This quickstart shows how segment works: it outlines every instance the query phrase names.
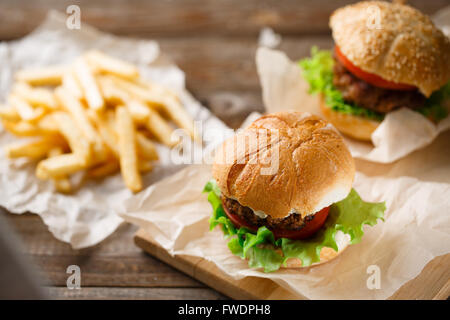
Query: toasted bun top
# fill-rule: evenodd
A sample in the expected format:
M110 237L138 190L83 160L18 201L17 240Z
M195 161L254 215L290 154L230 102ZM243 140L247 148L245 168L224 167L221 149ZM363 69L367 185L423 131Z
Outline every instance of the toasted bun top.
M450 40L433 23L430 18L419 11L407 5L378 1L367 1L346 6L335 11L330 18L330 25L335 42L339 47L342 53L355 65L367 72L375 74L387 80L416 86L426 96L430 96L432 92L442 87L450 78Z
M222 193L227 197L237 200L240 204L262 212L275 218L283 218L295 211L304 217L345 198L350 192L355 172L354 161L343 140L332 125L316 116L300 112L281 112L263 116L255 121L247 128L226 141L217 149L213 169L213 175Z

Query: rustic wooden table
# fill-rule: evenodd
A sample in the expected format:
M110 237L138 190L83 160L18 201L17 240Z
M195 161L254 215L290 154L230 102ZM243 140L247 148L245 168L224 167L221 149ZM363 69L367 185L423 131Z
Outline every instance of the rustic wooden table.
M263 107L254 59L259 30L265 26L270 26L284 37L280 48L292 58L300 58L308 54L312 44L326 49L332 46L327 18L334 9L354 1L340 0L177 0L170 1L152 0L67 1L63 0L1 0L0 5L0 40L12 40L24 36L38 25L51 8L64 12L68 6L75 3L81 7L81 21L113 34L157 39L163 51L170 56L186 72L188 89L229 126L238 127L247 114L254 110L261 111ZM222 299L226 297L144 253L134 245L132 238L137 229L131 225L122 225L113 235L97 246L81 250L73 250L70 246L55 239L38 216L30 214L16 215L7 213L2 210L2 214L22 239L25 252L40 270L48 295L53 298L116 299ZM67 290L66 285L66 267L73 264L80 266L82 273L82 290ZM433 13L449 4L449 0L410 0L410 4L429 14Z

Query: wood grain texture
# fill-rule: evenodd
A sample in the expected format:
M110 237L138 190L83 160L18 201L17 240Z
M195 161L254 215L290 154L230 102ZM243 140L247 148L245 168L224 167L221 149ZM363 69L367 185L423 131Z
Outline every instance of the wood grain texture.
M228 276L216 267L213 263L201 258L181 255L173 257L155 242L149 234L141 228L136 234L134 240L137 245L147 252L187 274L226 295L234 299L305 299L304 297L295 295L267 279L252 277L248 277L241 280L235 280ZM415 278L409 281L393 294L389 299L399 300L430 299L447 299L450 295L450 287L449 283L450 275L450 253L436 258L427 264L420 274Z
M192 288L205 286L192 278L180 273L173 268L144 253L133 244L133 237L136 227L125 223L112 235L99 245L90 248L79 250L73 250L70 245L57 240L47 229L38 216L29 214L17 215L4 214L7 221L20 237L23 243L24 252L36 266L39 271L41 283L47 286L65 286L68 275L65 271L69 265L78 265L82 271L82 287L108 286L117 287L169 287Z
M36 27L44 18L48 10L53 9L65 12L69 5L75 4L80 7L82 21L109 32L117 34L149 37L160 36L174 37L196 35L228 35L241 36L256 35L263 26L272 26L278 33L294 35L305 34L329 33L328 19L331 12L342 6L357 1L341 0L245 0L176 0L172 1L150 0L117 0L101 1L81 0L77 1L67 0L2 0L0 4L0 39L11 39L21 37ZM410 4L430 14L447 5L449 1L443 0L409 0Z
M103 300L107 299L111 300L126 300L132 298L135 300L191 300L195 299L202 300L222 300L227 298L218 293L206 288L182 288L123 288L103 287L89 288L82 288L78 290L68 290L67 288L57 287L46 287L43 291L50 299L68 299L91 300Z
M450 279L450 253L436 258L427 264L420 274L414 279L409 281L405 284L394 294L389 298L392 299L402 300L409 299L429 299L444 300L450 297L450 287L449 283Z
M190 276L195 278L225 295L232 297L234 299L255 299L259 300L264 299L298 299L298 298L268 279L259 279L251 277L245 278L241 280L235 280L225 274L212 263L198 257L181 255L174 258L166 251L155 242L152 239L144 230L139 230L134 239L136 245L152 255Z
M36 265L40 271L42 280L44 285L55 286L65 286L68 275L64 272L69 265L79 265L82 273L81 284L84 287L107 286L116 287L175 287L184 288L205 287L202 284L189 277L184 276L167 265L156 259L144 254L135 257L119 256L104 257L95 255L78 256L33 255L29 257Z
M191 37L189 38L178 39L163 38L158 40L162 50L166 54L187 74L187 81L188 89L195 89L200 88L205 91L229 90L238 90L242 91L259 89L259 81L256 70L255 58L258 42L257 37L241 38L219 37ZM282 39L279 49L286 53L293 61L309 55L312 46L315 45L321 48L328 49L334 44L329 36L287 36Z
M255 58L257 47L257 37L245 38L215 37L192 37L180 39L158 39L161 48L186 74L187 87L194 95L199 100L230 127L237 128L251 111L263 111L263 107L260 84L256 69ZM285 52L294 61L309 55L312 45L325 49L331 48L333 43L329 36L304 36L298 37L288 36L284 37L279 49Z
M449 279L446 284L442 287L434 297L433 300L449 300L450 296L450 279Z

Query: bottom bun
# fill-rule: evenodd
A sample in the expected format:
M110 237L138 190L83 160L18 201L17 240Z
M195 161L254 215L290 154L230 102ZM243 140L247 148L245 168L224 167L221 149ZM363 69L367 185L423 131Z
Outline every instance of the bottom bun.
M371 135L376 129L380 123L376 121L353 115L347 114L332 110L331 108L326 105L323 96L321 96L320 100L320 108L323 115L325 119L331 123L342 133L352 138L365 141L371 141Z

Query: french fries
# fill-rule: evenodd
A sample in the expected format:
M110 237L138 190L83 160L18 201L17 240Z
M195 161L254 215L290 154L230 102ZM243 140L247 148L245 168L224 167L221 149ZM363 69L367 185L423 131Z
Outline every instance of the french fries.
M144 101L152 105L156 105L162 108L177 125L187 131L187 132L192 138L197 139L195 135L193 123L192 119L190 117L182 107L179 101L171 94L162 94L161 90L151 89L148 87L143 87L138 84L127 81L118 77L114 77L113 80L116 84L118 86L122 88L130 94L135 96Z
M13 93L27 102L32 105L41 106L52 110L56 109L56 102L52 92L50 90L42 88L34 88L24 82L18 82L13 87Z
M198 141L198 138L194 130L193 122L189 115L185 111L182 107L179 101L173 97L169 96L161 98L165 102L161 104L164 108L164 109L170 117L177 125L186 130L189 135L195 140Z
M99 110L103 109L104 105L104 101L92 71L83 57L79 57L75 63L75 75L79 82L89 107L95 110Z
M74 97L78 99L82 99L83 98L83 94L82 90L78 81L75 77L73 72L70 68L63 74L62 81L62 87L73 95Z
M107 155L100 137L92 124L89 120L84 108L80 102L76 98L71 95L71 93L62 88L58 88L55 90L55 94L58 100L63 107L72 117L76 125L81 131L84 136L92 146L96 161L101 162L104 160Z
M128 188L135 192L142 190L142 180L139 173L137 152L136 143L136 137L134 125L131 115L125 107L119 106L116 112L116 127L117 131L120 160L120 165L124 181Z
M173 135L173 131L171 127L167 123L155 110L151 110L148 119L145 124L147 128L159 141L168 146L171 147L175 146L178 142L178 139Z
M127 107L135 121L139 123L143 123L152 134L161 142L169 147L173 147L179 142L177 138L173 136L173 130L168 123L159 113L147 105L145 103L145 91L132 83L117 78L113 79L109 78L101 77L99 81L106 100L123 104ZM129 96L136 96L134 100Z
M63 175L63 176L53 178L53 181L55 188L58 192L65 193L70 193L72 190L72 186L70 180L67 175ZM57 147L53 147L55 148L50 149L48 153L49 158L61 155L63 152L62 148Z
M57 85L61 84L62 78L66 68L63 66L50 66L52 67L32 68L18 71L15 77L18 81L25 82L31 85L39 86L52 85Z
M95 124L97 128L99 134L104 144L109 148L110 152L112 152L114 156L119 157L119 154L117 144L117 138L115 130L115 124L112 126L109 124L116 120L108 120L108 115L101 115L96 112L92 110L88 110L88 115ZM110 116L114 117L114 114L110 113L109 117Z
M93 126L86 115L85 110L80 101L71 95L71 93L62 88L58 88L54 91L57 98L64 110L70 114L72 119L74 120L78 127L83 133L88 140L92 143L96 142L98 137L96 132Z
M16 81L13 85L6 103L0 105L0 122L7 131L19 137L25 137L29 140L24 143L15 143L5 147L6 155L11 158L20 158L24 157L37 162L35 173L39 179L52 181L56 191L63 193L75 192L71 176L80 172L85 179L100 179L121 172L124 183L132 192L139 192L144 187L142 175L152 171L155 163L159 158L156 144L161 143L172 148L181 141L173 133L176 126L186 130L189 135L194 139L193 121L183 108L177 95L169 89L150 82L140 77L138 68L134 65L94 50L86 53L64 66L54 66L21 70L15 76Z
M143 158L147 160L157 160L159 159L156 148L152 141L148 138L142 133L141 132L137 132L136 137L137 151L139 155Z
M42 108L36 108L36 109L26 101L19 96L15 94L10 94L8 100L9 105L13 107L19 115L22 120L29 121L35 120L42 116L44 112Z
M0 119L7 121L16 122L20 120L21 119L19 113L17 112L15 108L9 106L1 105L0 106Z
M85 137L79 128L72 119L69 115L63 112L59 112L54 114L52 114L57 124L62 135L64 136L68 143L72 152L78 156L85 166L90 162L92 149L92 145Z
M42 135L51 134L55 134L59 132L59 127L55 120L53 116L53 113L48 113L42 117L36 124L37 127L40 131Z
M97 179L106 177L110 175L114 174L120 170L120 166L119 162L115 159L101 165L88 170L87 175L89 178L93 178Z
M137 67L133 65L128 63L111 57L106 55L99 51L94 50L87 53L87 58L89 62L93 65L99 70L103 72L109 73L123 77L128 78L138 78L139 74Z
M6 130L12 133L17 136L22 137L30 137L57 133L56 128L54 127L50 127L50 122L46 118L42 118L38 123L39 124L35 124L25 121L20 121L16 122L12 121L2 120L2 124Z
M11 145L6 149L6 153L8 157L12 158L27 157L33 159L39 159L47 156L49 152L57 146L60 145L60 149L62 153L62 148L66 145L64 140L57 136L52 137L46 137L40 138L34 141L26 143L19 143Z
M85 168L84 160L80 158L77 154L71 153L66 153L68 154L63 154L46 159L39 162L36 169L36 176L43 180L54 178L60 178L72 174Z
M138 100L129 100L125 105L134 120L139 123L145 123L145 121L149 118L151 111L149 107L142 103Z
M99 76L97 79L103 95L104 99L109 103L115 105L122 104L128 101L130 97L126 91L116 86L111 78L107 76Z
M153 166L151 161L145 160L139 160L138 164L138 168L140 173L145 173L149 172L153 170Z

